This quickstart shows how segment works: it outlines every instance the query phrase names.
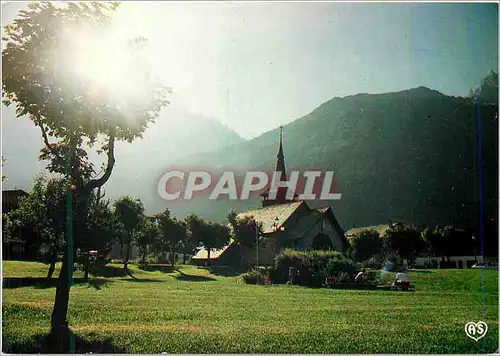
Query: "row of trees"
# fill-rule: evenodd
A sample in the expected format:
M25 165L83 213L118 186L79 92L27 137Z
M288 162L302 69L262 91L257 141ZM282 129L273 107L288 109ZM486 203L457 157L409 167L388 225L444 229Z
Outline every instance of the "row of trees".
M186 257L198 247L206 247L210 261L210 251L227 245L231 240L244 248L255 248L256 236L262 233L262 227L252 218L237 219L235 211L231 211L228 215L226 224L207 221L192 213L183 220L172 217L168 208L158 214L147 216L141 200L126 196L118 199L112 204L99 189L90 198L86 209L80 211L73 221L74 233L80 237L73 246L75 256L78 251L87 255L85 266L85 274L88 279L88 251L97 250L103 258L110 252L113 245L120 244L125 271L130 261L132 244L139 248L142 262L146 262L148 253L152 253L159 257L169 254L171 263L175 263L174 255L181 252L186 263ZM34 186L30 194L20 200L19 207L4 215L4 241L24 240L28 258L35 256L50 265L47 277L51 278L54 272L55 264L66 247L65 234L67 230L67 196L66 189L67 183L64 178L48 178L42 174L35 178Z
M476 242L468 232L449 226L441 227L437 226L433 228L426 227L422 229L400 223L393 223L385 232L382 237L376 230L367 229L360 232L350 239L350 249L349 253L353 259L360 262L368 260L373 257L385 257L406 259L413 262L417 256L439 256L444 261L445 257L449 260L450 256L459 255L470 254Z

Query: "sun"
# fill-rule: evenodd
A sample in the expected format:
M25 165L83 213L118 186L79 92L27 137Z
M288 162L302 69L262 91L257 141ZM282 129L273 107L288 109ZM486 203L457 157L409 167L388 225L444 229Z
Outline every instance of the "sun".
M94 28L92 26L81 26L63 29L63 44L59 50L59 69L65 74L68 81L85 89L91 96L104 97L113 101L126 101L139 98L143 93L149 79L147 74L148 60L141 47L141 40L128 36L115 26Z

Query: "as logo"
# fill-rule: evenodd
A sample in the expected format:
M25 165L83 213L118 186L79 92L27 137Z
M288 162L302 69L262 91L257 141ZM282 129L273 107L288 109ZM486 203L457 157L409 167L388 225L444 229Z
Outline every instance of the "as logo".
M465 326L465 331L467 336L476 341L477 341L485 336L487 332L488 328L487 324L485 322L481 321L477 323L472 322L468 322Z

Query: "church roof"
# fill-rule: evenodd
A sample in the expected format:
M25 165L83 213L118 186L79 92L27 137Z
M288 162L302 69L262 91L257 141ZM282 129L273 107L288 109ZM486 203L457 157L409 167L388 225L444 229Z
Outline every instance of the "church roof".
M271 205L260 209L245 212L238 214L237 218L252 217L257 221L262 223L264 233L269 233L273 232L273 225L277 216L279 220L279 227L283 225L286 221L302 204L306 204L303 200L284 204Z

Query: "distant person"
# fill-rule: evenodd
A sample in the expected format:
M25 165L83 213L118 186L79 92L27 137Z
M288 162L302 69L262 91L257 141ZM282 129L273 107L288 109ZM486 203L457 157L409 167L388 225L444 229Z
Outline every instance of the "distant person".
M406 274L402 272L400 272L396 274L396 278L393 284L393 285L398 286L409 286L410 284L410 282Z
M365 279L364 269L363 269L356 275L355 280L355 282L358 283L362 283L366 280Z

